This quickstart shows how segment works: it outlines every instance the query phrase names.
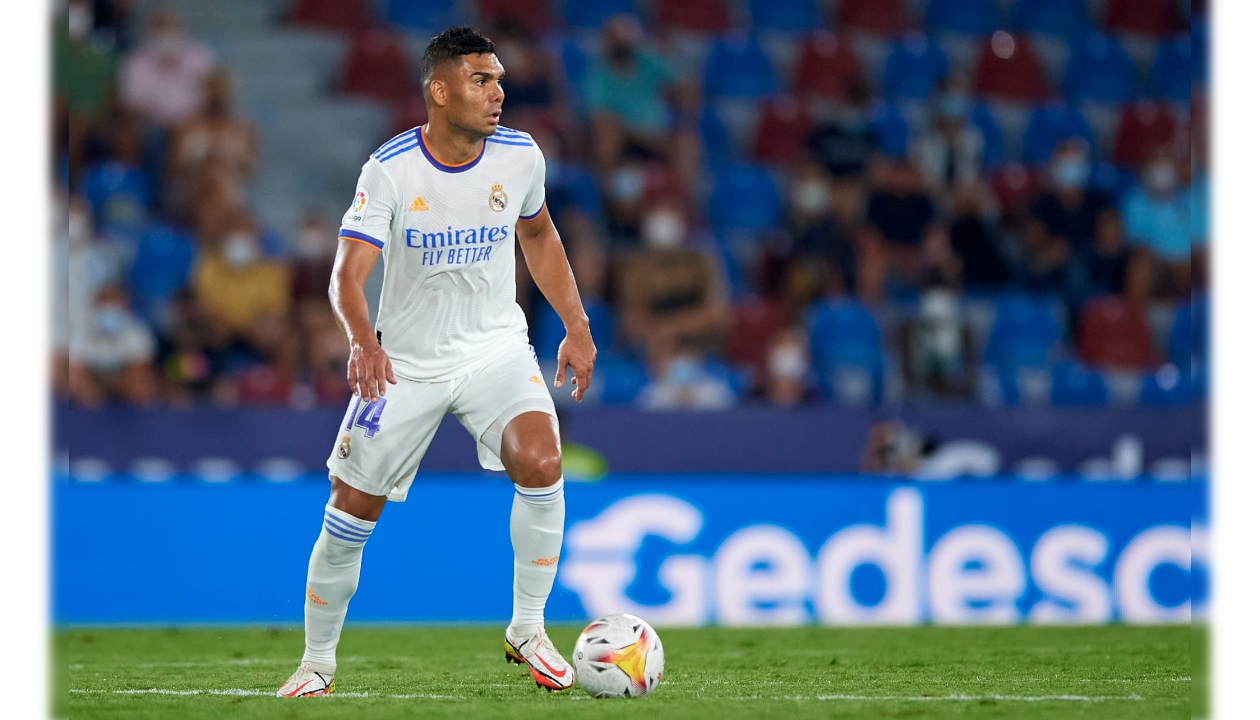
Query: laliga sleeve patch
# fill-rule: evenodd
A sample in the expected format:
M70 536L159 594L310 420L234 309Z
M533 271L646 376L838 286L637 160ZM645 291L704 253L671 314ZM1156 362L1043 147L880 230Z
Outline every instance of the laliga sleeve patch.
M351 206L343 218L342 225L362 226L366 212L366 208L369 198L366 188L361 186L357 188L355 196Z

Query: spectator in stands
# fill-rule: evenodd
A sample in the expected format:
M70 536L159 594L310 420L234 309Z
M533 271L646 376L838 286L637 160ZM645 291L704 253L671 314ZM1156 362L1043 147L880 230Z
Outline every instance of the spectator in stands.
M664 351L652 364L652 381L641 391L636 403L645 410L722 410L733 406L737 399L735 393L725 381L707 371L704 364L702 351L686 342Z
M540 37L512 24L495 36L496 53L506 72L504 83L505 104L512 115L514 126L521 124L520 118L525 115L545 115L547 121L564 130L571 129L571 114L560 69L540 41Z
M618 266L618 307L626 339L646 352L649 364L662 366L663 358L684 344L704 352L721 352L729 323L729 300L723 275L716 258L690 238L685 210L680 204L663 201L647 209L642 226L642 248L626 254Z
M159 357L163 395L174 405L189 405L206 397L228 360L229 337L226 332L199 303L192 289L186 288L176 294L171 303L169 320L164 329Z
M343 403L349 399L350 393L346 383L346 365L350 350L346 336L337 322L327 301L319 298L310 298L299 301L298 310L299 321L304 343L305 356L303 363L308 383L314 392L316 401L321 404L332 404Z
M884 258L888 272L885 281L895 291L913 287L922 262L921 253L925 233L936 216L936 209L917 167L907 158L899 158L879 167L878 172L874 172L874 187L867 210L867 222L874 238L873 245Z
M807 335L798 327L792 327L781 332L771 341L766 366L766 374L767 378L765 396L768 401L776 406L787 407L797 406L808 402L810 398L810 361Z
M865 82L858 80L848 89L846 97L833 117L820 121L807 138L807 145L815 158L825 166L835 178L864 174L871 160L880 151L880 139L871 117L872 92Z
M973 185L982 179L983 162L985 155L985 137L971 120L971 99L967 93L965 83L960 80L953 80L946 83L939 94L932 100L930 126L913 144L911 151L915 163L923 175L928 186L941 201L943 193L962 187Z
M118 50L115 43L94 33L94 8L91 0L70 0L66 7L67 13L54 23L54 88L57 95L66 99L73 122L72 127L81 125L102 110L107 98L113 90L118 62Z
M1012 275L1008 260L1001 249L996 228L988 216L994 214L985 207L987 199L984 185L960 187L953 195L952 222L949 228L949 235L951 247L961 263L962 283L969 290L978 290L998 288L1010 282Z
M605 171L615 166L624 155L653 158L665 158L670 126L669 93L679 77L659 54L644 45L642 30L637 18L627 15L619 15L609 19L604 28L602 52L590 62L585 90L586 102L592 113L590 125L593 136L596 166Z
M974 339L962 316L961 293L944 282L932 282L920 296L918 316L901 327L898 336L907 395L925 394L938 399L960 399L973 397L976 389L976 351Z
M232 340L247 344L257 321L268 313L284 315L289 312L292 299L290 270L285 264L263 257L257 228L247 219L237 219L219 242L204 251L194 271L193 285L198 303L207 314Z
M213 168L229 175L235 175L243 180L254 176L257 170L258 144L256 129L251 121L233 113L230 78L225 71L216 71L207 76L204 83L204 102L198 112L179 125L174 131L167 160L166 173L166 190L168 194L168 207L178 214L185 214L191 199L191 191L201 173Z
M308 300L314 300L326 305L333 261L337 248L337 226L324 213L312 208L307 210L296 231L291 249L294 298L299 303Z
M1173 155L1167 150L1153 155L1143 168L1140 184L1132 188L1124 200L1123 209L1124 221L1132 242L1148 247L1154 255L1157 287L1162 293L1175 297L1188 295L1191 280L1190 193L1183 185Z
M114 400L137 404L146 404L156 399L158 387L152 365L157 347L153 332L130 311L125 291L119 285L110 285L99 290L85 323L73 330L70 338L69 387L72 401L87 407L97 407Z
M1029 232L1047 236L1055 243L1066 242L1073 253L1086 253L1091 246L1099 214L1113 204L1109 196L1100 191L1091 189L1087 185L1090 173L1090 164L1087 147L1080 141L1074 138L1060 142L1055 149L1049 168L1049 188L1041 193L1030 208L1031 220Z
M85 332L97 294L103 287L120 282L125 252L118 244L104 241L95 230L91 205L81 195L73 195L68 199L66 236L67 246L67 273L68 295L67 315L68 331L72 337Z
M1124 291L1131 261L1135 250L1127 242L1124 224L1119 211L1115 209L1107 209L1098 216L1093 246L1084 259L1087 288L1085 295L1117 295Z
M120 90L125 106L161 128L170 128L188 119L203 107L204 81L214 68L217 60L206 45L187 34L173 8L158 8L149 19L146 39L124 60L120 76Z

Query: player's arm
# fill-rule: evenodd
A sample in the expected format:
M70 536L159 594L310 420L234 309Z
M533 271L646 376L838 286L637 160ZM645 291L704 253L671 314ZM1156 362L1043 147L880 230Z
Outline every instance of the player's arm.
M347 380L352 392L368 402L372 402L385 394L386 383L396 383L389 358L378 342L371 324L368 305L364 289L366 281L381 252L372 245L349 238L343 238L339 241L329 288L329 296L333 310L350 343L350 354L347 366Z
M559 346L555 387L562 386L570 366L574 373L573 383L577 386L572 395L579 403L590 382L597 351L589 327L589 320L584 310L572 270L559 236L545 204L533 218L518 220L516 228L518 242L535 283L563 321L566 329L566 336Z

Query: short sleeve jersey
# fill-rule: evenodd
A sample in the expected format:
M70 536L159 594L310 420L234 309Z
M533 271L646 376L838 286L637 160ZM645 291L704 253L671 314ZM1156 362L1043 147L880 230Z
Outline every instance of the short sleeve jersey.
M432 154L422 128L409 129L382 145L364 164L350 209L343 215L339 239L366 243L383 251L384 274L376 330L397 375L415 381L443 381L475 371L512 343L528 343L526 319L516 300L515 222L537 216L544 206L544 156L528 134L500 126L473 159L456 166L444 164Z

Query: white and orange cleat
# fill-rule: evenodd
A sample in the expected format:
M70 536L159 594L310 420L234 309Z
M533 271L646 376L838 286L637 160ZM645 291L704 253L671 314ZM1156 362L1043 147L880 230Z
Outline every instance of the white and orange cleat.
M313 664L309 662L302 662L297 670L276 693L277 697L311 697L329 695L335 693L333 671L329 666Z
M572 687L574 682L574 670L556 649L543 628L539 626L529 638L522 640L515 639L505 631L504 647L506 660L513 663L526 664L537 685L549 691L566 690Z

